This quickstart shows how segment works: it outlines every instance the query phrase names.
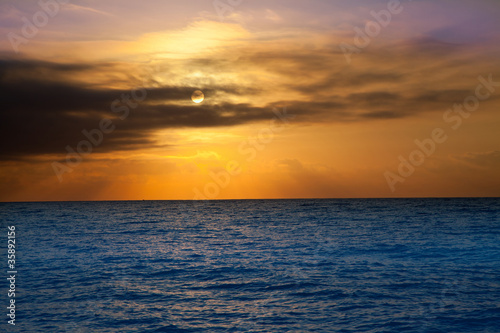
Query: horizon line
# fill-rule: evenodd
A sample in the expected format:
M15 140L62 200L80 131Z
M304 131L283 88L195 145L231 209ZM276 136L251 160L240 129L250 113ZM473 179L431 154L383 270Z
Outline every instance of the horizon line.
M41 200L33 201L0 201L0 204L17 203L47 203L88 202L143 202L166 201L204 202L211 201L253 201L264 200L268 201L287 200L390 200L394 199L396 200L401 199L405 200L412 199L500 199L500 195L496 197L492 196L471 196L469 197L465 196L447 197L445 196L441 197L438 196L434 197L358 197L360 198L350 197L343 198L339 197L335 198L334 197L326 198L251 198L229 199L208 199L204 200L184 199L142 199L120 200L116 199L102 200L53 200L39 201Z

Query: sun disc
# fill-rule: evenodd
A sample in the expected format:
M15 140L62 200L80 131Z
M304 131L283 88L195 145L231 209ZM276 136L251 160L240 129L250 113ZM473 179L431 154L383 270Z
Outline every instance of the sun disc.
M194 91L191 97L191 98L193 102L198 104L204 101L204 95L202 91L201 90L197 90L195 91Z

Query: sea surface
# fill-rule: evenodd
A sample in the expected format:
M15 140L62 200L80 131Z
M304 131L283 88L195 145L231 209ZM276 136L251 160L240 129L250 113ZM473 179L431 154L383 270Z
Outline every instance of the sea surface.
M336 200L146 201L95 202L0 203L2 282L0 298L1 332L369 332L500 332L500 199L348 199ZM7 325L7 226L16 226L16 326Z

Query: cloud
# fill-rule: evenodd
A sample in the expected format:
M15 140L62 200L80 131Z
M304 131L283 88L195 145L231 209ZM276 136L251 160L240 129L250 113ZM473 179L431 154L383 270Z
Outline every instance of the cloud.
M93 69L88 65L65 65L25 61L0 61L0 99L3 103L0 112L0 137L1 159L14 159L29 155L61 153L67 145L73 146L85 138L81 130L91 130L99 127L99 121L104 118L112 119L117 129L106 138L99 151L106 152L115 150L132 149L155 146L155 141L149 137L154 131L167 128L229 126L271 119L274 115L270 107L257 107L244 103L229 103L194 105L190 102L190 96L195 87L185 86L170 86L147 89L147 99L135 109L129 107L131 114L124 120L120 120L117 114L112 112L111 107L113 102L131 94L130 90L95 88L75 83L59 81L49 79L64 71L77 72ZM217 93L238 94L238 87L211 87L204 90L207 97ZM117 106L125 107L127 102L120 102ZM45 72L48 80L40 74Z
M266 9L265 14L265 18L272 21L277 22L283 21L283 18L278 15L277 13L270 9Z
M453 156L453 159L463 163L473 168L489 169L494 170L498 170L500 167L500 151L491 151L487 152L472 152L460 155Z
M304 166L303 165L299 160L295 159L280 159L282 160L278 160L275 162L278 167L287 169L287 171L299 172L304 170Z
M330 88L347 87L359 88L382 83L393 83L402 82L404 76L400 73L375 72L364 72L360 73L356 72L337 72L329 74L328 76L308 85L300 85L296 84L290 85L291 88L299 92L307 94L320 92Z
M92 8L74 4L67 4L66 7L67 9L72 10L79 12L81 11L85 11L101 15L108 16L114 16L113 14Z

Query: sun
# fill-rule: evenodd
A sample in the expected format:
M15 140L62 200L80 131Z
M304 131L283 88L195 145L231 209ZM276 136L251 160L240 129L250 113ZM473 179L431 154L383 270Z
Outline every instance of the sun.
M204 95L202 91L201 90L198 90L194 91L191 97L192 101L197 104L202 103L204 99Z

